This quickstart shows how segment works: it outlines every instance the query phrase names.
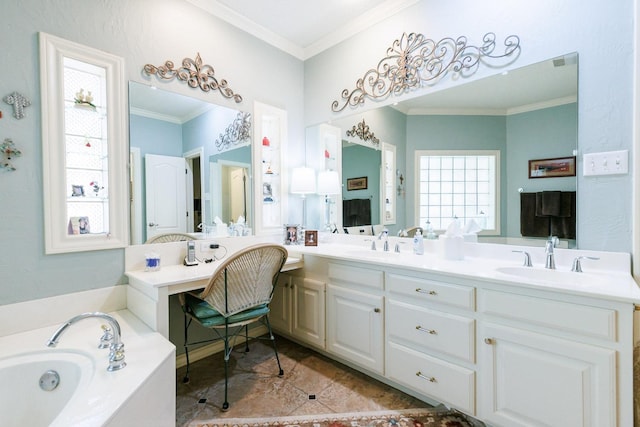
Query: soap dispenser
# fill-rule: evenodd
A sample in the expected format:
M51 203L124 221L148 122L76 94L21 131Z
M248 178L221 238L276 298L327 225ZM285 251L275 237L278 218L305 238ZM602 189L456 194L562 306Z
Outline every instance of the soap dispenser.
M418 255L422 255L424 252L424 240L420 229L418 229L414 235L413 242L413 249L414 253Z
M427 221L426 224L426 238L430 240L434 240L437 239L437 236L434 231L432 226L431 225L430 221Z

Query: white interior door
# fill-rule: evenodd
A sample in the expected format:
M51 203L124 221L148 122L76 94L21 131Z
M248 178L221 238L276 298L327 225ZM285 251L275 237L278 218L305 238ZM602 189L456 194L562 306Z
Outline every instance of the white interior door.
M183 233L187 231L186 182L186 163L185 158L146 154L145 159L146 195L146 217L147 239L158 234L177 232Z

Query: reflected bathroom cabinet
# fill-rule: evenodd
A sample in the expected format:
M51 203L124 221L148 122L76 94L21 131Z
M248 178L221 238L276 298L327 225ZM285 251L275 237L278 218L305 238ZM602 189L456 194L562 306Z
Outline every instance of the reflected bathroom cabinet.
M258 102L254 102L254 137L253 152L255 192L255 235L273 234L282 230L286 211L287 191L286 174L283 156L286 150L287 134L287 115L286 111Z
M46 253L58 253L120 248L128 244L128 217L127 148L125 102L124 62L122 58L40 32L41 85L42 93L43 184Z

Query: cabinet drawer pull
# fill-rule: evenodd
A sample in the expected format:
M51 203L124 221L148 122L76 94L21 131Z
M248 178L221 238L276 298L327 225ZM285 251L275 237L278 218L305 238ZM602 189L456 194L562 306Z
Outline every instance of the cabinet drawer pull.
M437 382L436 378L434 377L428 377L424 375L419 371L416 373L416 377L417 376L428 381L433 383Z
M379 308L374 308L374 312L376 313L380 313L381 311L381 309Z
M484 341L486 344L493 345L495 343L494 339L490 338L485 338Z
M426 332L430 334L437 334L437 331L432 329L423 328L422 326L418 325L416 326L416 330L423 332Z
M422 288L418 288L417 287L416 292L420 293L424 293L434 296L438 295L437 294L437 292L433 290L428 291L426 290L420 289Z

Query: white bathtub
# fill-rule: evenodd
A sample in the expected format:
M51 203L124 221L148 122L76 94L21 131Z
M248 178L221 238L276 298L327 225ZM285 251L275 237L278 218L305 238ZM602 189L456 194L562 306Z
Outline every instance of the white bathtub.
M15 426L140 426L144 425L175 426L175 347L158 333L152 331L126 309L111 314L117 319L121 327L127 366L119 371L108 372L108 349L97 349L103 321L93 318L84 319L69 327L60 340L56 348L46 348L46 342L58 325L6 336L0 338L0 425L4 427ZM51 391L42 390L39 383L42 374L50 370L56 371L60 379L58 387Z

